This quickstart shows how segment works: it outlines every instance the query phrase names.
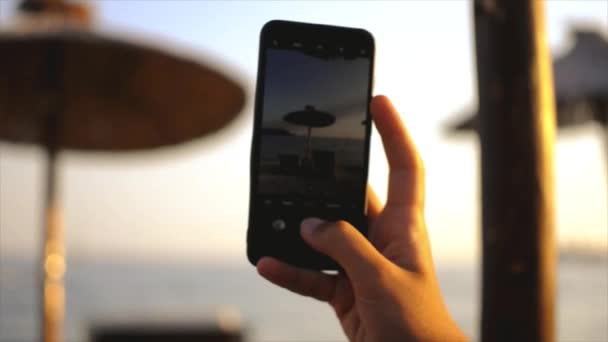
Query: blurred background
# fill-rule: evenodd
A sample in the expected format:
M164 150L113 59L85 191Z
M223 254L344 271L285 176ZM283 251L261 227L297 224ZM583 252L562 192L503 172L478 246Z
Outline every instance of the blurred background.
M220 133L181 146L140 153L125 154L60 152L58 193L65 211L66 267L66 340L83 341L95 323L125 319L186 321L214 320L218 317L240 322L250 341L345 341L337 320L325 304L300 297L265 282L246 261L245 252L250 147L259 32L264 23L274 18L365 28L374 34L377 46L374 93L391 96L418 145L427 170L427 203L426 216L442 290L453 317L471 338L478 336L479 312L479 228L480 224L478 140L474 134L451 134L449 126L475 111L477 101L472 6L468 1L339 2L157 1L89 1L95 12L94 26L104 33L187 53L222 70L243 85L248 96L242 114ZM558 275L557 324L559 341L608 341L608 225L606 128L591 121L559 132L556 143L557 240L560 253ZM38 333L36 257L41 241L45 154L38 148L0 142L0 341L33 341ZM608 1L546 1L547 32L553 56L565 55L574 44L576 29L593 30L608 41ZM385 199L387 166L378 135L373 135L369 181L381 197ZM0 27L10 24L19 1L0 0Z

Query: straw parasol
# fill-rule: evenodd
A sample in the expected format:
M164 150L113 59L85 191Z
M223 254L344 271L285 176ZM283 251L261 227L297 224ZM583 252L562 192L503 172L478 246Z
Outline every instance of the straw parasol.
M310 141L312 128L317 128L326 127L334 124L336 119L333 115L326 112L315 109L314 106L306 105L304 110L295 111L287 114L283 117L284 121L293 124L307 127L307 133L305 157L308 161L310 154Z
M567 128L594 121L603 126L607 126L608 106L608 41L598 32L583 28L573 29L574 44L571 49L562 56L556 58L553 64L554 70L554 81L555 93L558 111L557 116L557 123L560 128ZM462 115L467 117L448 125L448 131L452 133L465 132L477 129L477 112Z
M46 204L46 221L41 249L41 341L61 341L65 298L63 283L65 265L62 222L55 187L57 154L63 149L91 151L134 151L178 144L216 132L233 120L243 107L245 95L240 86L210 66L155 48L99 34L91 29L91 12L86 6L68 3L61 0L26 0L21 3L22 20L12 27L0 30L0 140L11 143L39 145L46 150L48 157Z
M572 128L590 122L594 122L604 127L605 151L608 159L608 41L603 35L596 31L586 28L575 28L572 33L574 39L573 46L563 55L555 59L553 64L554 74L554 82L557 110L557 124L559 128ZM477 131L478 119L478 112L463 114L464 119L448 124L447 129L448 133L453 134L464 132Z

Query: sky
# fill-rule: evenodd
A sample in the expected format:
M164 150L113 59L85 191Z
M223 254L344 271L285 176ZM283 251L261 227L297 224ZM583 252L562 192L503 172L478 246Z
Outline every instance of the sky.
M476 76L471 4L467 1L335 2L144 1L108 0L93 3L97 13L95 27L106 34L141 42L198 58L221 70L244 86L249 99L239 118L219 134L175 148L149 153L112 155L65 152L60 155L59 187L64 213L68 257L141 258L172 258L245 263L245 244L249 181L249 161L259 29L272 18L366 28L376 38L376 55L374 93L388 95L399 110L420 151L426 167L426 218L436 262L473 262L479 256L479 144L473 135L449 136L445 126L476 107ZM563 243L572 241L605 245L608 238L606 153L601 128L590 124L558 134L555 157L557 238ZM41 234L44 155L39 148L0 144L0 251L5 255L32 255L39 247ZM590 26L608 35L608 1L559 1L546 2L548 39L554 55L564 54L572 43L569 26L574 25ZM370 162L370 182L381 198L385 198L387 166L378 135L373 132ZM16 1L0 0L0 25L8 24Z
M335 137L357 139L364 139L365 127L362 123L366 117L366 103L368 95L370 62L368 58L359 58L348 60L342 58L322 59L307 55L300 52L287 50L268 49L264 96L263 121L263 127L282 128L299 135L307 135L307 126L289 124L282 119L287 113L304 110L305 106L312 106L317 110L328 113L335 118L335 123L326 127L313 128L314 136Z

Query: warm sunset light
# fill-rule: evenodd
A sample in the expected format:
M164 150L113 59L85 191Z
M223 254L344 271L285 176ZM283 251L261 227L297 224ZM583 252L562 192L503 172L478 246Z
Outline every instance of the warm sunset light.
M246 260L246 239L254 99L260 29L268 20L279 19L364 28L372 33L376 42L373 94L388 94L397 108L424 160L426 184L425 216L442 293L455 321L472 340L479 340L481 289L481 173L480 142L474 128L452 129L453 125L475 114L479 105L472 1L287 1L85 0L92 12L86 25L97 33L160 53L136 78L124 65L139 65L136 57L104 69L101 62L91 74L110 83L104 102L85 106L81 102L70 105L74 141L96 143L95 147L60 149L56 156L55 195L46 217L47 152L36 139L0 139L0 341L36 341L41 324L40 305L56 330L46 333L73 341L86 340L98 322L137 322L165 318L177 321L203 317L229 332L244 331L250 341L345 341L345 336L329 307L307 298L298 297L263 280ZM565 125L563 119L545 116L539 138L546 141L554 160L545 160L547 170L552 170L553 193L547 192L555 222L556 304L556 341L606 341L608 314L608 163L607 126L582 110L567 118L577 123ZM286 89L291 79L285 75L330 74L329 70L292 66L287 52L272 55L280 66L270 86L276 94L265 127L273 132L263 165L273 172L281 167L277 150L313 160L311 141L334 143L330 138L342 138L344 169L359 167L348 154L361 140L361 103L350 101L357 89L344 89L331 101L291 105ZM608 46L608 3L602 0L544 1L546 35L538 40L555 61L569 54L588 30ZM368 181L383 202L387 198L388 167L380 137L373 127ZM0 0L0 35L14 25L20 0ZM307 125L286 116L305 111L331 114L327 124ZM368 60L357 60L334 66L351 83L363 82L356 65ZM556 64L536 65L539 83L555 84ZM538 104L549 115L566 107L553 102L553 93L543 92ZM331 86L295 83L299 93L330 93ZM140 86L151 91L151 103L124 94ZM266 182L268 192L279 193L288 183L271 179ZM171 72L161 71L175 60L158 57L166 54L186 59ZM100 119L107 110L123 121L105 124ZM203 74L189 75L189 61L195 61ZM515 274L526 273L522 263L505 268ZM201 109L205 103L217 110L212 120ZM166 83L191 75L183 85L167 87ZM206 77L223 86L204 88L209 82L194 82ZM109 99L124 101L124 105L102 107ZM294 135L294 146L288 146L282 134ZM135 108L145 108L129 119L123 116ZM598 75L607 74L594 59ZM73 74L89 73L86 64ZM178 132L188 132L188 139L178 139ZM206 99L198 94L218 90ZM82 115L73 108L92 109ZM208 129L196 130L204 122L209 123ZM301 64L312 58L296 56ZM82 89L84 81L69 88ZM0 96L0 126L3 121ZM145 118L145 128L136 124ZM166 121L162 111L171 112Z

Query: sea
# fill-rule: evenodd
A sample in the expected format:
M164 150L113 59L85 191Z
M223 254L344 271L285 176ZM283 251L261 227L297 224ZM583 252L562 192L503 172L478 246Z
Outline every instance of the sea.
M207 324L226 317L239 326L247 342L326 342L346 340L334 314L325 303L302 297L268 283L257 274L254 268L244 263L223 265L200 262L153 261L136 259L119 261L71 258L67 264L66 285L66 308L65 331L66 341L88 341L91 328L99 323L126 322L183 322ZM566 260L559 263L556 322L558 341L571 342L608 342L608 265L607 261ZM0 261L0 342L28 342L37 340L38 329L37 310L38 296L34 262L30 260L2 257ZM444 298L452 315L463 330L473 341L479 337L480 280L479 266L473 264L439 265L437 271Z

